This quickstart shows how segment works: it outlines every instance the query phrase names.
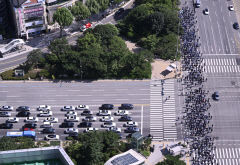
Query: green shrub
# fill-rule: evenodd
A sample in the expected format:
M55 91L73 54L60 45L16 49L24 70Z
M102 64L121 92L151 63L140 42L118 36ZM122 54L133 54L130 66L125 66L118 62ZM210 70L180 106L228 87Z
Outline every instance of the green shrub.
M50 146L60 146L60 141L50 141Z
M7 71L6 71L2 73L1 74L2 79L5 80L27 80L28 79L28 75L26 74L22 77L23 76L19 77L15 77L14 72L14 70L12 69Z
M146 150L143 150L139 152L145 157L148 157L150 155L150 151Z
M43 69L39 72L39 76L41 77L48 78L50 77L50 73L47 71L49 70Z

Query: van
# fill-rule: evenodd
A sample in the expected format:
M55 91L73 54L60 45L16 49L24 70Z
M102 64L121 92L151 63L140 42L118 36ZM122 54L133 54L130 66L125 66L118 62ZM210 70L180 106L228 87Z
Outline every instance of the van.
M195 6L196 8L200 8L200 0L196 0Z

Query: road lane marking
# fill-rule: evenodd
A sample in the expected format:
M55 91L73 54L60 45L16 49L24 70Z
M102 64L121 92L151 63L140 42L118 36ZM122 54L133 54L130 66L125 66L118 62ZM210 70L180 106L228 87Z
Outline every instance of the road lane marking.
M143 105L141 108L141 133L143 136Z
M228 42L228 44L230 44L230 43L227 31L225 24L223 25L225 29L226 35ZM231 46L229 45L229 50L230 54L232 54L231 50ZM225 23L224 15L223 18L223 19Z
M217 52L215 40L213 29L212 24L210 25L213 37L213 42L215 50L215 52ZM210 22L212 22L210 15L209 18Z

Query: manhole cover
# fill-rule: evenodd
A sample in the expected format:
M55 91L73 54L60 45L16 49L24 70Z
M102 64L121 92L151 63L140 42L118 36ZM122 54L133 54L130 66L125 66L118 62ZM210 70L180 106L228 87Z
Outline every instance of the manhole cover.
M236 61L237 65L240 65L240 58L236 58Z

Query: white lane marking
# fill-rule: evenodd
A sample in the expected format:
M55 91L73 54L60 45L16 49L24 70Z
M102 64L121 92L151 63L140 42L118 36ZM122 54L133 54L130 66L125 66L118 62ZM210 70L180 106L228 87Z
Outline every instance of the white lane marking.
M7 93L9 91L0 91L0 93Z
M209 41L207 37L208 36L206 32L206 27L204 22L203 21L205 35L206 37L207 46L206 46L209 53L210 51L208 46L210 44L208 43Z
M142 105L141 112L141 134L143 134L143 107Z
M227 31L225 24L222 26L224 26L227 38L229 45L230 43ZM230 54L232 54L230 44L229 47ZM225 22L224 16L223 18L224 22ZM226 48L227 50L227 47Z
M21 96L7 96L5 97L14 98L19 97Z
M215 50L215 52L217 52L215 40L213 29L212 24L210 25L213 37L213 42ZM211 20L211 16L210 18L209 16L210 22L213 22Z

